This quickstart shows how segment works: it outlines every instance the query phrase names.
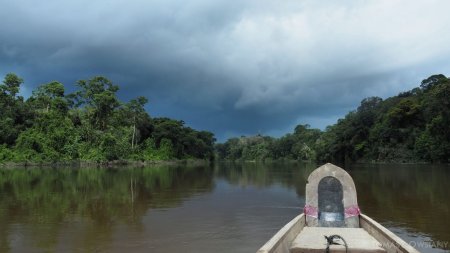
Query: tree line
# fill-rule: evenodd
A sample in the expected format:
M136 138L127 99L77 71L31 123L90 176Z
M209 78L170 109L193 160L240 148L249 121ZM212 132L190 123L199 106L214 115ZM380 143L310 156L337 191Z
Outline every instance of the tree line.
M5 76L0 88L0 162L9 161L17 162L22 161L48 162L77 160L92 161L133 160L162 160L195 158L200 159L212 159L214 155L214 135L206 131L199 131L186 126L183 121L166 118L151 118L144 108L148 101L145 97L138 97L126 103L119 100L117 94L119 87L103 76L97 76L87 80L81 80L77 82L77 91L66 95L64 84L54 81L37 87L27 99L18 95L23 79L11 72Z
M215 144L214 134L206 131L199 131L186 126L183 121L166 118L151 118L144 108L148 101L145 97L138 97L125 103L118 99L117 94L119 87L106 78L99 76L77 82L77 91L67 94L64 85L55 81L37 87L29 98L25 99L18 95L23 79L11 73L6 75L0 87L0 161L29 161L46 162L80 160L89 161L133 160L162 160L195 158L200 159L213 159L215 155L218 159L241 160L266 160L287 159L329 161L340 163L348 161L417 162L450 162L450 79L442 75L434 75L422 81L420 86L384 100L378 97L370 97L363 100L358 108L324 130L313 129L308 125L298 125L293 132L278 138L260 135L232 138L223 143Z
M340 163L352 161L407 162L450 162L450 79L441 74L431 76L421 82L420 86L384 100L378 97L371 97L364 99L356 110L350 112L343 118L338 120L336 124L329 126L323 131L316 129L312 129L307 125L298 125L293 132L279 138L258 135L249 137L232 138L221 144L216 144L216 151L219 159L248 160L292 159L327 161Z

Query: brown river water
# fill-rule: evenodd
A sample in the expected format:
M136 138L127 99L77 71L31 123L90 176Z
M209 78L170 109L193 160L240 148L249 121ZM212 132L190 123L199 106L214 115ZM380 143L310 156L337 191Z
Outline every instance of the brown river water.
M303 210L306 178L318 165L299 163L217 163L211 166L157 166L145 168L83 169L58 168L0 169L0 252L153 252L157 253L180 252L254 252L284 225ZM346 168L355 181L360 209L422 252L450 252L450 165L372 165L358 164Z

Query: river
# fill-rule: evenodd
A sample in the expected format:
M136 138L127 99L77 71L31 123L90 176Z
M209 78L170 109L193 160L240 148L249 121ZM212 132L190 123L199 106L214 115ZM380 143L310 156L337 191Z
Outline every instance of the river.
M161 165L145 168L100 168L84 169L56 168L0 169L0 252L151 252L158 253L181 252L254 252L286 223L302 211L306 180L310 172L316 168L316 164L286 162L282 163L217 163L212 166L167 166ZM423 252L450 252L450 167L446 165L371 165L358 164L346 168L355 181L360 209Z

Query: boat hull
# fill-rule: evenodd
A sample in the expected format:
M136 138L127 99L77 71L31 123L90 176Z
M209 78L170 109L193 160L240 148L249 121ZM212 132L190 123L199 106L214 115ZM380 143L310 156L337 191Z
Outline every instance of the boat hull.
M408 252L415 253L420 252L377 222L366 215L360 213L359 217L360 223L360 227L377 240L385 251L389 253L398 252ZM291 246L294 240L300 233L306 225L306 219L303 213L292 220L281 229L265 244L256 253L289 253L291 250ZM346 229L345 227L340 229Z

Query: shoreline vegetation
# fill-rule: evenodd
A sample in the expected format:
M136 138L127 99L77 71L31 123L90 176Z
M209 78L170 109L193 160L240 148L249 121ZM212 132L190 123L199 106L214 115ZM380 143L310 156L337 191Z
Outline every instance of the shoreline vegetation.
M109 168L128 167L137 168L158 165L168 166L185 165L193 166L200 165L206 165L212 162L208 160L196 159L185 159L183 160L150 160L146 161L126 160L100 161L78 161L80 160L49 162L35 162L31 161L15 162L0 162L0 168Z
M221 144L216 144L217 155L220 159L241 160L274 160L282 158L288 159L324 161L339 164L360 162L361 163L450 163L450 79L442 75L433 75L422 81L419 87L413 89L385 99L377 97L370 97L362 100L360 106L333 125L329 126L323 131L319 129L311 129L309 125L300 125L296 126L293 133L289 133L279 138L259 135L253 136L242 136L238 138L232 138Z
M363 100L358 108L324 130L310 128L308 124L295 126L294 132L278 138L260 135L232 138L223 143L217 143L213 133L189 128L183 121L166 118L151 118L144 108L148 101L145 97L138 97L127 102L120 101L117 96L119 87L106 78L99 76L77 82L78 90L66 95L64 85L55 81L37 87L27 99L18 95L23 79L12 73L6 75L0 86L0 167L37 166L57 166L108 167L120 165L144 166L148 164L210 162L214 160L249 161L309 161L342 163L450 163L450 79L442 75L434 75L422 81L419 87L386 99L370 97Z
M66 95L64 85L55 81L41 85L34 90L29 98L25 99L18 95L23 79L11 73L6 75L3 82L0 86L0 107L2 111L0 118L0 162L24 163L29 164L43 164L62 163L76 161L92 161L96 163L110 163L114 161L134 161L187 160L191 159L210 160L214 159L214 135L206 131L199 131L186 126L183 121L166 118L151 118L144 107L148 100L144 97L138 97L127 102L123 102L118 99L117 94L119 87L105 77L97 76L87 80L81 80L77 82L77 90Z
M256 164L262 163L263 164L290 164L295 163L306 164L313 163L322 163L316 160L305 160L287 159L283 158L281 159L273 160L269 159L263 160L244 160L240 159L236 160L215 160L193 159L171 160L149 160L145 161L129 160L96 161L81 161L77 160L67 161L43 162L24 161L22 162L0 162L0 169L11 168L123 168L121 167L130 168L142 168L150 166L177 166L181 165L190 166L199 166L210 165L216 163ZM423 161L352 161L351 164L371 164L375 165L390 164L414 165L415 164L435 164L435 163ZM345 166L345 163L340 165ZM450 165L450 162L445 164Z

